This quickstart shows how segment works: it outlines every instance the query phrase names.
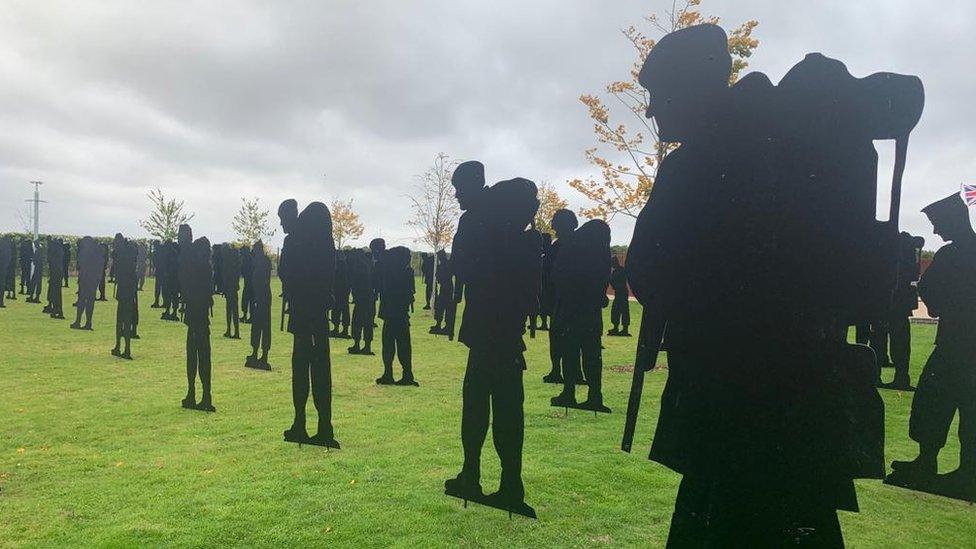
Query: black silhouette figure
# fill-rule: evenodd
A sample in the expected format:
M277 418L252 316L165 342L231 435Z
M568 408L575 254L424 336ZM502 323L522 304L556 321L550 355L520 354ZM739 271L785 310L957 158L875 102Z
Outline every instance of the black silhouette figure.
M122 234L117 233L114 238L112 247L113 265L115 276L115 296L117 303L115 345L111 351L112 355L120 358L131 359L131 340L136 331L137 299L137 289L138 279L136 270L138 253L137 246L124 238ZM121 346L124 339L124 348Z
M439 250L437 254L437 264L436 275L438 288L434 306L434 315L435 325L430 328L429 333L440 335L447 335L449 340L453 341L455 334L457 303L455 296L454 276L450 261L445 250Z
M150 308L161 308L160 298L163 296L163 284L165 269L161 262L162 257L161 253L163 249L163 243L157 240L150 241L150 251L149 253L150 265L154 279L153 290L154 298Z
M71 248L69 242L65 241L62 241L63 252L62 259L62 268L63 278L62 283L64 288L69 288L69 278L71 254Z
M626 278L626 272L620 262L618 257L613 256L611 262L610 285L614 293L614 298L611 305L611 321L612 327L606 334L610 336L621 336L628 337L631 335L629 331L630 320L629 297L629 291Z
M216 412L212 399L211 378L212 374L210 328L210 314L213 304L213 273L211 261L212 247L209 241L205 236L192 241L192 232L188 225L181 225L178 238L179 252L178 266L179 286L184 302L184 322L187 327L186 352L187 360L187 393L181 403L183 408L192 409L208 412ZM200 401L196 402L196 378L199 374L203 394Z
M279 258L278 271L278 276L281 281L282 291L281 330L284 330L285 318L289 313L291 303L288 285L284 273L289 272L289 257L288 250L293 247L295 238L291 236L297 228L298 212L297 205L297 201L293 199L287 199L280 204L278 210L278 214L281 226L285 235Z
M246 359L245 366L265 370L272 370L268 360L268 355L271 345L271 306L272 302L271 285L271 262L265 252L263 242L259 240L254 244L253 249L247 256L251 271L250 278L252 304L250 306L250 318L251 330L250 341L252 352ZM262 353L258 357L259 347Z
M137 285L138 291L142 291L144 287L147 270L148 257L149 251L147 245L143 242L136 242L137 250L136 270L137 276Z
M225 257L223 250L230 245L214 244L212 249L213 277L213 294L223 294L223 286L225 279L223 272L223 262Z
M179 273L180 265L180 255L184 250L188 250L191 242L185 244L170 242L165 242L160 250L159 265L164 270L162 274L163 280L163 312L160 319L171 321L179 321L180 288L181 282Z
M253 277L253 259L252 250L245 246L240 249L241 273L243 280L243 286L241 296L241 310L240 321L244 323L250 323L254 300Z
M458 166L451 178L462 213L453 242L452 257L455 275L465 286L466 302L458 339L470 349L463 385L461 433L464 461L458 477L445 481L445 494L535 518L535 512L525 501L521 471L524 430L524 393L522 379L525 366L523 335L538 289L531 281L539 281L541 268L538 234L527 229L539 207L534 183L524 179L502 181L489 188L484 187L484 168L479 162L469 161ZM498 492L485 496L481 487L481 452L491 420L494 445L501 462L501 479Z
M885 321L874 325L881 328L869 341L875 353L878 366L878 383L881 388L909 391L915 390L911 384L909 369L911 345L910 317L918 305L918 295L915 285L920 277L920 254L925 242L923 238L913 236L906 232L901 232L897 244L897 262L896 281L890 310ZM880 376L880 367L885 366L889 356L896 371L892 383L882 383Z
M8 292L8 281L7 273L11 265L15 263L15 246L10 236L5 235L0 238L0 308L5 308L4 300Z
M0 276L5 276L5 282L2 283L6 293L6 298L13 300L17 300L17 286L16 277L18 262L18 245L12 237L8 237L7 242L7 253L8 257L6 270L0 270Z
M311 202L293 222L282 215L282 225L286 235L279 271L290 307L288 330L294 337L292 357L292 386L295 417L292 426L283 433L285 441L339 448L339 442L335 439L331 416L331 364L329 348L329 321L328 312L331 306L336 253L332 232L331 216L327 207L319 202ZM306 428L306 406L310 390L318 416L318 432L309 438Z
M331 311L331 319L332 325L331 336L346 339L351 337L349 333L350 323L350 312L349 301L351 292L349 278L348 268L345 257L345 252L339 251L337 253L336 268L333 291L334 297L334 305Z
M109 246L105 243L101 243L98 245L102 248L103 262L101 268L100 277L98 285L98 292L99 296L95 301L107 301L106 292L106 274L109 265L110 253Z
M924 366L912 404L909 436L919 444L919 455L912 461L896 461L892 463L893 473L886 479L888 483L976 502L976 352L973 345L973 335L976 331L976 234L970 224L966 206L957 192L948 197L931 204L922 210L928 217L936 234L949 243L939 249L918 283L918 291L930 314L939 319L935 348ZM957 410L959 418L960 461L956 470L942 475L938 475L937 458L947 439L949 429Z
M558 255L552 274L556 297L553 319L553 330L558 332L560 359L564 372L563 392L550 400L553 406L582 409L606 413L611 411L603 402L602 389L602 355L601 338L603 330L603 309L609 303L606 294L610 271L606 258L610 255L610 228L603 220L592 220L583 224L563 246ZM582 403L576 402L575 389L581 368L585 375L588 387L587 399Z
M419 386L413 375L409 317L410 306L414 302L415 290L414 270L410 267L411 252L406 247L398 246L386 251L382 265L383 297L378 315L384 320L382 331L382 345L383 375L376 380L376 384ZM395 380L393 374L393 363L395 357L399 359L402 369L401 379Z
M551 221L551 225L556 233L556 240L549 245L548 250L543 260L543 284L541 308L550 316L549 337L549 347L551 366L550 372L542 378L545 383L563 384L566 375L562 361L563 356L561 342L561 338L563 331L558 325L558 321L556 317L557 299L556 287L554 283L553 273L560 251L572 236L578 225L578 220L572 211L565 209L560 209L555 212ZM581 368L574 379L577 384L586 382Z
M74 329L92 330L92 319L99 282L104 274L103 268L105 260L104 250L94 238L86 236L78 241L77 246L78 290L78 300L76 306L76 318L70 327ZM85 324L81 323L83 314L85 318Z
M549 331L549 321L551 314L551 303L546 303L546 288L550 286L548 282L549 273L547 270L547 262L551 271L551 262L547 261L552 245L552 235L543 232L540 236L541 255L543 268L541 276L540 289L537 299L539 303L539 309L537 314L533 315L530 319L531 335L533 338L536 330L545 331Z
M373 355L371 344L374 334L374 328L373 319L375 315L376 299L376 294L373 282L374 275L372 259L363 249L353 249L346 252L346 262L353 302L352 325L352 333L353 345L347 349L350 354Z
M39 240L33 243L34 251L32 257L31 274L30 283L28 287L28 297L26 301L32 303L40 303L40 298L42 290L44 270L47 263L47 249L43 241Z
M20 290L21 295L27 295L31 277L31 269L34 253L34 243L29 239L25 238L20 241L19 252L20 271L21 275Z
M435 259L431 254L423 252L421 254L421 271L425 288L425 301L424 310L431 310L431 301L434 291L434 273Z
M383 272L381 266L386 250L386 244L384 239L380 238L374 238L368 245L372 259L373 271L373 283L375 295L375 299L382 302ZM373 326L376 327L375 318L375 311L374 313ZM375 310L374 311L378 310L378 306Z
M220 262L222 279L220 283L220 289L225 298L225 309L226 325L225 338L240 339L239 329L240 317L238 298L239 294L241 273L241 256L238 250L229 244L214 246L214 251L219 253L223 258Z
M681 145L662 160L649 201L638 218L627 259L628 283L644 309L635 375L653 366L666 321L668 377L650 457L683 475L669 532L668 546L843 546L836 510L857 510L853 479L883 475L884 407L874 386L873 352L846 342L847 326L879 315L891 301L901 173L908 134L921 114L922 88L917 78L883 73L856 80L840 62L813 53L790 70L777 87L761 74L748 74L731 87L728 83L732 64L725 32L715 25L699 25L668 34L658 41L644 63L639 79L650 95L650 109L662 140ZM876 222L877 157L872 140L897 138L891 223Z
M62 288L63 280L65 276L63 257L64 257L64 242L60 239L49 239L48 244L48 252L49 275L47 299L48 303L43 312L48 313L51 318L60 319L64 319L63 311Z

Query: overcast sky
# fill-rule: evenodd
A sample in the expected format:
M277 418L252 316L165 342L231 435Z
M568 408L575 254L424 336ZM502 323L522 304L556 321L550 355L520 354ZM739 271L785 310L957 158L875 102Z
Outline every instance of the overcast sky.
M42 232L146 236L136 222L148 212L147 189L157 186L195 211L194 232L217 241L234 239L230 224L242 196L257 196L273 211L281 199L294 196L302 204L312 200L352 199L367 228L363 243L376 236L410 246L414 244L405 197L437 152L485 162L491 182L516 176L553 182L575 208L585 203L564 182L593 172L582 152L595 143L580 93L601 91L607 81L625 77L635 55L619 29L672 6L670 0L581 0L405 1L175 2L8 0L0 2L0 231L20 229L32 180L43 180ZM939 245L918 209L976 179L974 39L976 1L948 0L935 7L912 0L850 1L704 0L703 12L720 16L728 29L749 18L761 21L755 33L761 42L749 69L767 73L775 82L807 52L818 51L845 62L855 77L885 70L921 76L926 88L926 110L912 138L905 181L903 226ZM621 216L612 221L614 243L628 243L633 223ZM882 187L890 181L890 143L882 143Z

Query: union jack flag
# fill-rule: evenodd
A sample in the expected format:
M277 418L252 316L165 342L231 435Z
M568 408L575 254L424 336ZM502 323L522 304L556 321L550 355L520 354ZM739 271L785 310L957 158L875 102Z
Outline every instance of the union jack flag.
M976 205L976 185L964 184L962 186L962 195L967 205L971 207Z

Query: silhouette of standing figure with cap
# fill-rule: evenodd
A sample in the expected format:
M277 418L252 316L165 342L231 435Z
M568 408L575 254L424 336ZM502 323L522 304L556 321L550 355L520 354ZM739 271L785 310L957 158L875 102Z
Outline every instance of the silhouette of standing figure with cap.
M380 305L379 316L384 321L382 329L382 357L384 370L382 376L376 380L376 384L393 385L420 385L415 381L412 369L412 352L410 334L409 311L415 295L415 285L414 272L410 265L410 250L405 247L399 246L387 250L383 264L383 299ZM402 369L401 380L393 380L393 362L395 357L399 359Z
M254 368L267 370L271 369L268 359L268 353L271 346L271 307L272 297L270 284L271 278L271 262L265 252L263 242L258 239L249 255L251 268L250 282L252 303L250 307L251 317L251 331L250 342L253 352L247 357L245 365ZM258 358L258 348L262 349L261 354Z
M913 399L908 435L919 444L919 454L913 461L896 461L892 463L893 472L888 479L954 497L976 501L976 349L973 338L976 333L976 234L970 224L967 208L958 192L927 206L922 210L928 217L936 234L949 243L939 249L918 283L918 291L931 316L939 318L935 347L924 367ZM955 470L937 478L937 458L947 439L950 426L957 411L959 418L958 432L960 447L959 467Z
M538 232L527 229L538 209L537 188L531 181L520 179L499 182L491 188L485 187L484 168L480 162L470 161L459 165L451 177L462 214L453 242L452 262L457 281L465 286L466 302L458 339L470 349L462 390L461 440L464 458L461 473L445 482L445 494L482 503L534 518L536 512L524 501L525 491L521 476L524 429L524 401L523 372L525 368L523 335L527 318L532 313L538 286L531 283L540 279L540 260ZM491 421L495 448L501 461L501 477L498 491L486 497L481 488L481 451Z
M629 331L630 320L629 301L629 292L626 277L626 272L617 256L612 256L611 263L610 285L614 292L614 298L611 305L611 320L612 328L608 331L607 335L628 337L631 335Z
M292 358L292 388L295 416L292 426L283 433L285 441L339 448L332 425L331 396L332 387L328 313L332 305L332 292L336 255L330 211L322 202L312 202L296 217L291 217L298 207L294 200L282 203L279 212L286 237L280 274L290 305L288 331L294 335ZM318 432L310 438L306 428L306 406L310 390L318 416Z
M561 338L563 330L559 328L556 317L557 301L557 295L553 275L553 270L562 249L572 236L578 226L578 220L572 211L565 209L560 209L554 213L551 223L557 239L549 245L548 251L543 261L544 278L546 285L543 290L543 303L542 308L550 313L549 339L551 370L542 380L547 383L562 384L566 375L565 367L562 361L562 353ZM585 383L585 377L580 369L576 378L576 383Z
M84 237L77 243L78 286L78 298L75 322L70 327L74 329L92 330L92 316L99 282L103 272L102 268L104 264L104 249L91 237ZM83 327L81 324L83 313L87 319Z
M212 401L212 374L210 328L210 314L213 304L213 273L211 260L212 250L211 244L205 236L194 241L190 227L184 224L180 226L178 238L179 254L178 281L184 304L184 323L187 327L186 347L187 369L187 393L182 402L184 408L210 412L216 411ZM195 401L197 375L199 375L203 395L199 402Z
M120 358L131 359L131 340L135 331L136 314L137 278L136 268L137 260L137 250L135 245L125 239L121 233L117 233L114 238L112 252L114 259L114 268L116 285L115 294L117 305L115 339L115 345L111 351L112 355ZM124 350L120 345L124 338Z

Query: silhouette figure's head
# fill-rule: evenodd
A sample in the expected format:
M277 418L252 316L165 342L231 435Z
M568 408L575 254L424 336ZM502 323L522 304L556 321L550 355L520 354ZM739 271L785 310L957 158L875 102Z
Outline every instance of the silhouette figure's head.
M388 264L391 268L404 269L410 265L411 253L409 249L403 246L397 246L387 250L386 259L389 263Z
M385 240L381 238L376 238L371 240L369 244L369 248L374 258L374 259L378 259L382 255L386 248Z
M969 220L968 209L959 193L956 192L923 208L922 212L926 214L933 226L933 232L947 242L974 236L974 232Z
M291 234L296 227L298 216L298 207L296 199L286 199L280 203L278 210L278 214L283 232L286 234Z
M253 244L252 249L252 254L257 255L264 255L264 246L263 241L259 239Z
M551 225L556 234L557 239L566 237L572 234L577 228L579 224L576 216L571 210L565 209L560 209L555 212L551 221Z
M441 262L445 262L449 259L447 255L446 250L440 249L442 250L437 251L436 255L439 261Z
M186 224L181 224L178 229L177 242L181 245L189 245L193 242L192 234L192 230L190 226ZM208 245L209 247L209 240Z
M731 74L732 62L728 49L728 39L724 29L712 24L702 24L678 30L668 34L659 40L648 55L639 74L639 82L650 94L646 116L656 120L660 139L667 142L680 142L695 135L711 121L717 107L729 90L728 83Z
M452 184L455 188L455 196L458 201L461 210L468 210L472 203L472 201L485 187L484 165L480 162L476 161L467 161L458 165L455 169L452 175Z

